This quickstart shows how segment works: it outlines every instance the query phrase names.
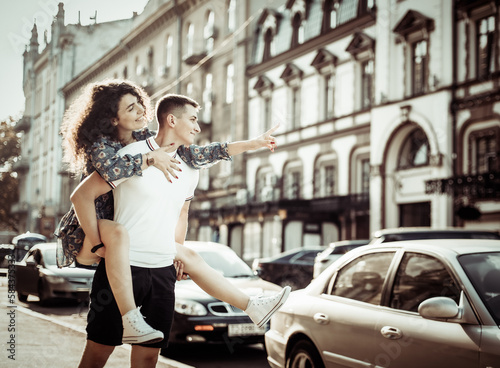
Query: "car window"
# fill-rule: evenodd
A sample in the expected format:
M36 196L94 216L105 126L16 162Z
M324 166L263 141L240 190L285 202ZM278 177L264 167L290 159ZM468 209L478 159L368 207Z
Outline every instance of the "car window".
M315 257L322 251L319 250L315 250L311 251L306 251L302 252L295 256L292 260L292 262L300 261L305 262L305 261L310 262L314 262Z
M491 253L471 254L461 256L458 259L465 271L474 287L485 304L492 314L492 315L496 322L500 325L500 252L495 252Z
M395 253L393 252L383 252L379 253L373 253L362 256L356 259L340 269L336 277L335 282L330 293L332 295L344 297L373 304L377 305L380 304L383 283L387 274L390 265Z
M430 298L440 296L451 297L458 305L460 294L460 290L453 278L444 266L442 262L435 258L427 255L409 252L407 252L403 257L396 276L390 300L390 305L392 308L415 312L417 312L419 304L423 301Z

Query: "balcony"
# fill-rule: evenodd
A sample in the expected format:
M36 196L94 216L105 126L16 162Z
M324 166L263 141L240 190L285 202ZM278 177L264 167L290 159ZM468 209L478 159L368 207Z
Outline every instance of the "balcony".
M26 158L22 158L20 159L14 163L13 168L13 170L19 173L24 173L28 171L30 167L30 164L28 159Z
M31 117L29 116L23 116L16 124L14 129L18 132L20 132L22 131L26 133L30 130L31 126Z
M28 209L29 207L27 202L20 202L13 204L11 208L11 214L14 215L27 215L28 213Z
M442 179L429 180L425 182L426 187L425 191L427 195L436 193L441 194L447 194L452 195L456 198L462 196L466 197L470 200L496 200L500 199L500 172L496 171L492 171L484 174L468 175L458 176Z

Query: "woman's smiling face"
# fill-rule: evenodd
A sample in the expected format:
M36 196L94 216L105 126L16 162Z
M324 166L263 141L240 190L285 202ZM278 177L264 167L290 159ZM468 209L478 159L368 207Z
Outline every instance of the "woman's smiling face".
M114 125L116 125L120 139L126 139L130 136L132 132L142 128L146 125L145 109L138 101L137 97L131 94L126 94L119 100L117 116L113 121Z

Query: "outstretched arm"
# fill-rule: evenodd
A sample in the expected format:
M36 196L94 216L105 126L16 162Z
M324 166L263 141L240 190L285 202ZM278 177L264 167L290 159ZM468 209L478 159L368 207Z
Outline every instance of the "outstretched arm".
M228 152L230 156L233 156L245 152L262 148L269 148L273 152L277 146L275 137L271 135L279 128L279 123L272 128L263 134L255 138L249 140L243 141L233 142L228 144Z
M108 192L112 189L107 182L96 172L94 172L80 183L73 192L70 198L75 210L79 222L86 236L91 242L93 246L101 243L98 227L97 218L95 207L95 199L101 195Z
M202 147L194 145L187 147L181 146L178 151L182 160L195 169L207 168L223 160L232 161L232 156L249 151L267 147L272 151L277 147L276 140L272 135L278 128L280 124L278 124L258 137L249 140L226 143L222 143L216 142Z

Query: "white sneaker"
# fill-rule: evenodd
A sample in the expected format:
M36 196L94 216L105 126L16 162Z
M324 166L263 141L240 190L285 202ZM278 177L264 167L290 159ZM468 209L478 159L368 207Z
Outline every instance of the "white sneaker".
M259 327L261 327L266 324L274 313L284 304L287 299L289 295L291 290L290 286L285 286L281 292L275 295L271 296L258 296L250 297L250 300L246 310L245 311L256 325Z
M123 333L122 342L132 344L137 343L141 343L152 344L163 340L164 336L163 332L153 329L150 325L146 323L138 307L128 312L122 317L123 325Z

